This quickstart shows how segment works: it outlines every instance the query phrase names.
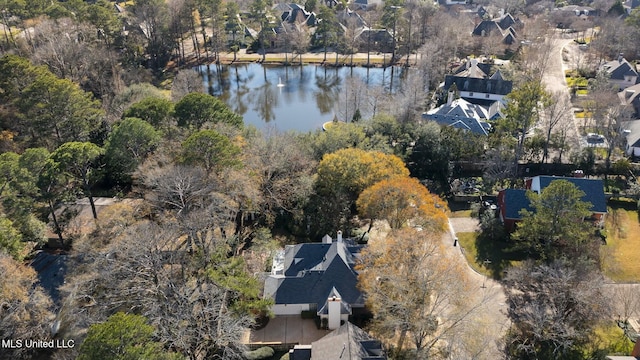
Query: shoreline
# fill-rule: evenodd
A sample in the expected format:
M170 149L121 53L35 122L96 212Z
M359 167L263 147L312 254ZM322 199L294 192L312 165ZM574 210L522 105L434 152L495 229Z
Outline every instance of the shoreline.
M325 56L324 52L311 52L300 55L287 53L267 53L263 59L263 55L256 53L246 53L245 49L243 49L235 55L235 61L233 52L226 52L220 53L217 60L212 56L207 57L203 54L198 58L192 54L182 65L175 62L170 63L167 67L175 69L187 67L207 65L237 65L257 63L266 65L287 66L314 65L332 67L347 67L384 68L392 66L397 66L412 67L416 65L418 58L414 53L407 63L406 56L399 58L391 64L391 54L381 53L373 53L369 54L369 60L367 63L367 53L360 53L344 55L338 54L336 62L336 52L327 52L325 61Z

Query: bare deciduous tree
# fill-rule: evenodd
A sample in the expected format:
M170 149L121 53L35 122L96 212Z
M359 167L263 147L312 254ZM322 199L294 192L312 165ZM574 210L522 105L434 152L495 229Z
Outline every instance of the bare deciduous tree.
M243 273L242 264L228 255L228 245L219 230L211 227L196 229L198 224L190 229L169 224L161 226L151 223L142 223L127 229L127 234L102 250L86 253L79 261L76 267L79 271L68 280L63 290L67 296L60 317L67 336L79 337L79 331L91 323L104 320L110 315L118 311L138 313L148 318L150 323L157 329L157 337L160 342L194 360L206 358L240 359L242 347L240 343L241 335L252 322L248 309L253 308L251 296L244 292L240 280L231 279Z
M532 358L569 358L574 354L582 352L581 346L589 341L591 332L598 321L609 315L609 305L603 293L603 278L598 272L572 268L558 261L548 265L536 265L531 261L522 266L511 268L504 282L508 308L508 314L513 324L507 338L505 350L509 356Z
M204 93L204 87L202 78L198 72L192 69L184 69L179 71L176 75L172 84L171 91L171 97L174 102L178 102L186 95L190 93L197 92Z
M438 347L447 342L444 340L463 327L467 319L478 310L487 299L483 294L471 293L472 284L466 275L463 263L450 259L439 238L441 233L432 229L424 232L417 232L413 229L406 229L390 233L385 240L372 243L362 251L359 268L359 285L366 294L367 302L374 315L373 330L389 341L394 338L396 349L401 352L406 338L410 339L415 350L417 359L429 358Z
M3 275L0 280L0 337L4 340L41 340L45 341L51 338L50 329L52 314L50 310L52 303L50 297L45 294L40 286L36 285L37 281L36 273L33 269L14 260L4 253L0 253L0 271ZM24 344L15 348L3 347L1 356L14 359L30 359L37 356L42 349L31 347Z
M549 101L546 107L542 111L540 123L545 136L545 143L542 158L542 162L544 163L548 160L549 154L549 149L553 133L559 128L563 127L563 124L569 123L573 123L571 111L572 104L571 104L567 94L563 92L555 92L549 95Z

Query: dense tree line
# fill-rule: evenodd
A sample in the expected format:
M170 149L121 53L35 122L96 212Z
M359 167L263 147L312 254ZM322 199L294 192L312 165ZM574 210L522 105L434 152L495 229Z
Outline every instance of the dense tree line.
M311 240L340 228L349 233L364 221L385 220L394 228L388 242L371 246L363 255L362 287L373 299L388 299L370 305L375 313L374 329L390 337L401 335L395 345L400 353L408 335L418 357L431 356L443 342L455 342L453 334L484 299L460 301L470 286L457 267L439 260L446 208L439 196L449 193L449 179L458 175L457 161L483 162L487 180L514 178L520 161L549 161L551 150L566 151L566 131L559 124L567 112L561 98L547 93L539 82L545 59L521 52L515 60L523 72L501 120L488 139L420 120L423 92L441 81L450 60L490 46L460 36L458 13L438 13L430 2L388 0L381 9L364 14L373 23L397 30L399 56L420 52L419 73L393 95L394 107L375 102L371 120L356 116L360 108L344 109L345 123L307 134L266 132L244 127L242 119L218 98L202 93L199 76L193 71L180 71L174 78L170 95L148 82L160 80L170 60L185 61L190 44L209 59L226 50L237 52L238 42L226 43L225 25L239 32L236 20L240 9L235 2L171 1L147 0L128 5L126 17L117 15L108 1L25 2L0 0L4 25L22 29L23 37L6 31L0 61L0 205L0 268L16 276L2 277L1 337L49 337L47 325L53 316L57 335L87 341L73 351L88 359L105 347L118 348L124 356L164 358L242 358L240 334L260 316L267 315L269 302L261 299L257 279L249 275L266 269L266 261L249 264L242 255L250 251L263 251L266 259L277 243L272 234L276 230ZM525 220L512 239L517 246L532 255L530 264L508 271L505 283L512 326L504 350L512 358L578 358L592 326L607 310L601 299L598 244L584 222L585 206L576 190L562 183L530 198L536 213L524 213ZM73 256L73 270L63 290L63 303L54 305L36 283L34 272L19 263L46 241L47 224ZM348 41L351 28L341 33L333 10L309 0L321 20L314 46L350 53L356 46ZM252 15L246 20L260 30L256 47L267 47L269 0L241 3ZM73 203L87 197L94 222L87 232L70 232ZM596 102L600 128L615 129L616 113ZM97 193L127 199L99 211L93 202ZM524 137L542 116L545 134L538 143ZM633 45L594 42L593 47L608 55ZM311 39L287 39L291 52L304 53ZM617 23L604 23L599 39L608 39ZM10 356L28 358L35 354L18 350ZM624 25L637 28L635 11ZM111 337L119 331L128 336L134 326L138 336ZM431 272L411 271L426 264ZM44 16L29 30L29 20ZM408 227L424 228L425 237ZM398 314L398 303L409 311Z

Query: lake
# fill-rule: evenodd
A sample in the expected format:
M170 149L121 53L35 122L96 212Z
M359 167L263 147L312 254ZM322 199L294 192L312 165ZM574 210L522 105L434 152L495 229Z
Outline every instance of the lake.
M245 123L253 125L260 129L272 127L280 131L295 130L303 132L319 129L324 122L337 118L350 120L358 108L364 118L370 117L374 107L370 106L371 98L386 93L393 92L400 85L405 69L398 67L379 68L335 67L327 67L314 65L292 66L271 66L252 63L248 64L221 66L202 66L198 69L203 76L205 89L211 94L219 97L227 103L232 110L243 116Z

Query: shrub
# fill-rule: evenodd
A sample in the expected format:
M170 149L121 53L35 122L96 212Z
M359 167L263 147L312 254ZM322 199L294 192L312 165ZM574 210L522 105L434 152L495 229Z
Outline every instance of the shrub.
M245 358L248 360L258 360L271 358L275 353L274 349L270 347L261 347L257 349L246 353L245 354Z

